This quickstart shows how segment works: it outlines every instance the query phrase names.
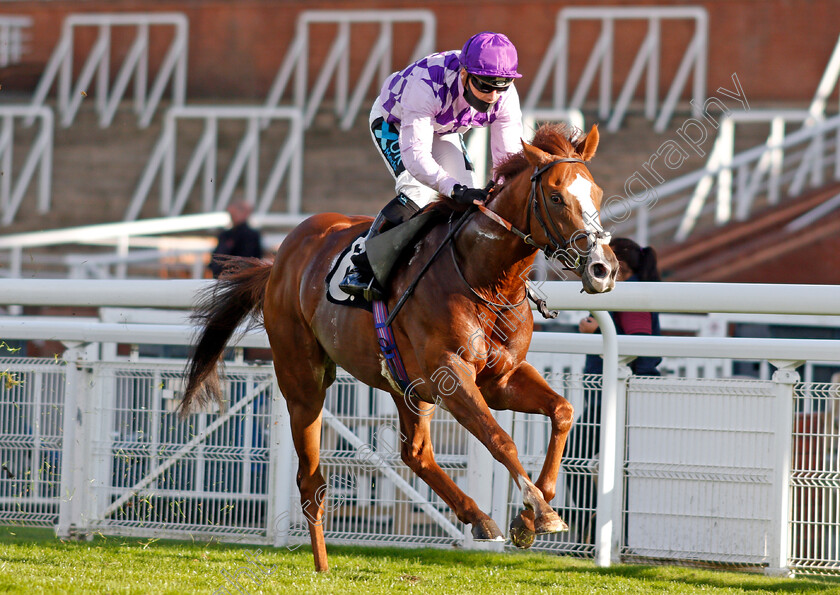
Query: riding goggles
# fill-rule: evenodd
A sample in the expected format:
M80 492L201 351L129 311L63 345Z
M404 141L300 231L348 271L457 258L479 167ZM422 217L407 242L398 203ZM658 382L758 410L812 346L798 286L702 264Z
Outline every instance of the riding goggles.
M513 78L500 77L482 76L470 74L472 84L476 91L486 94L495 91L502 93L506 91L513 82Z

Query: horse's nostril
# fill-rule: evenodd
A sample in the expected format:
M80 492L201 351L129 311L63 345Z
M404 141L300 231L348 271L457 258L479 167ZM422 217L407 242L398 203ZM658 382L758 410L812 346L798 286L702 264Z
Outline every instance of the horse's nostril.
M602 263L596 263L590 266L590 275L594 278L601 279L607 276L608 270Z

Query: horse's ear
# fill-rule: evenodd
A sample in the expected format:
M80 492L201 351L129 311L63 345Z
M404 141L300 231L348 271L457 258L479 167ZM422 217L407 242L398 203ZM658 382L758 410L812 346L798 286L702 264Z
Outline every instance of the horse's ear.
M596 151L599 143L599 134L597 124L594 123L588 134L576 144L575 148L576 152L580 155L582 160L589 161L594 157Z
M534 146L529 144L522 139L523 153L529 163L534 167L538 167L546 163L551 160L551 156L547 153Z

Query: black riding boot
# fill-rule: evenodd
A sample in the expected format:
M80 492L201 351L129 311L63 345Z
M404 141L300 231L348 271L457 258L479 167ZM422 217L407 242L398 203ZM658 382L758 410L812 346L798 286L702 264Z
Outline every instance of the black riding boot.
M354 266L350 269L345 277L338 285L341 290L350 295L362 297L369 302L384 300L384 290L374 276L366 251L352 255L351 260ZM365 237L365 242L381 233L390 229L410 218L418 209L415 203L401 194L387 204L374 220L368 233Z
M385 299L383 289L375 278L366 251L351 255L351 261L354 265L339 284L341 290L350 295L362 297L369 302ZM394 226L380 212L373 222L370 229L365 237L365 241Z

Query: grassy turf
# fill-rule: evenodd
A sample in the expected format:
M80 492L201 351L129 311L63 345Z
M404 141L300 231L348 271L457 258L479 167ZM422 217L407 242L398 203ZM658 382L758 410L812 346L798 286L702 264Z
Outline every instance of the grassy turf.
M233 576L241 568L250 568L256 574L239 576L240 592L227 582L230 593L295 593L372 595L382 593L485 594L536 593L751 593L840 593L840 579L774 579L760 575L659 566L619 565L607 569L599 568L589 561L534 553L489 553L452 550L343 547L329 547L331 572L317 575L312 569L311 553L306 547L295 550L263 548L261 555L251 546L129 539L116 537L98 538L91 542L62 542L53 538L51 531L0 526L0 592L21 593L213 593L226 584L223 572ZM253 559L271 574L261 574Z

